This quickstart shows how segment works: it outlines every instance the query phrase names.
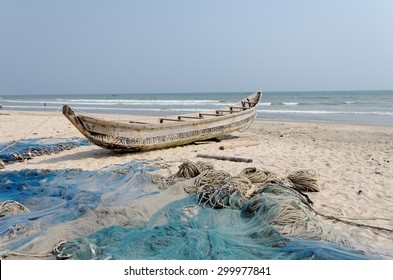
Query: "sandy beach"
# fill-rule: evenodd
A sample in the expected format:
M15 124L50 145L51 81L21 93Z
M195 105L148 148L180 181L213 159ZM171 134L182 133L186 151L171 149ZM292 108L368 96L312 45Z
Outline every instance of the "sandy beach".
M253 159L253 163L246 163L207 159L202 160L212 163L216 169L222 169L236 175L245 167L265 168L280 175L284 175L291 171L302 169L314 169L317 173L320 192L308 194L314 203L314 208L323 214L341 218L356 223L389 229L393 229L393 191L392 187L393 177L393 126L364 125L360 124L306 123L256 120L246 132L234 134L223 141L197 145L193 144L169 149L136 153L118 154L93 145L65 151L58 154L45 155L23 162L8 165L0 172L27 169L54 169L79 168L86 170L95 170L111 165L121 164L137 159L147 159L166 164L167 168L156 171L158 175L167 176L176 173L180 164L185 160L198 161L197 154L207 154L221 156L233 156ZM0 143L25 138L53 138L83 137L61 113L27 112L1 110L0 115ZM393 242L390 233L378 230L330 220L325 221L349 235L355 242L357 248L377 255L385 259L393 259ZM108 115L109 118L126 119L130 116ZM37 248L30 248L31 252L37 253ZM225 147L222 151L219 146Z

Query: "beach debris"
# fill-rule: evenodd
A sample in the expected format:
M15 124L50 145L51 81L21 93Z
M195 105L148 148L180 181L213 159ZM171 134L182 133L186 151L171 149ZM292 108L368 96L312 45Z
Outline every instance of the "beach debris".
M197 157L208 158L220 160L232 161L237 162L245 162L249 163L252 162L252 159L247 158L235 157L221 156L213 155L201 154L197 154Z

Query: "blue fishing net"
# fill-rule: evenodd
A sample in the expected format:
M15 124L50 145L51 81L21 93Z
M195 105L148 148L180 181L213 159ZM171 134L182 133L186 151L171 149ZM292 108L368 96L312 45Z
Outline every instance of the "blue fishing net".
M345 236L313 215L304 199L298 192L277 184L269 184L255 192L255 196L245 199L242 194L234 189L231 193L226 178L213 194L214 200L205 197L206 193L189 195L184 199L175 199L176 191L184 192L193 180L180 181L165 191L161 191L158 186L152 183L153 179L149 172L161 167L155 162L139 160L122 165L108 167L95 171L85 171L78 169L54 170L28 170L0 172L0 202L16 201L25 207L19 212L0 211L0 250L22 251L31 249L40 242L46 242L48 237L57 238L56 243L69 233L72 238L58 247L56 254L57 258L86 259L362 259L371 257L354 248ZM82 232L72 227L79 221L79 225L96 225ZM155 197L163 207L149 208ZM221 201L220 209L214 208L216 201ZM117 220L117 215L124 215L124 221ZM140 218L143 223L132 223Z
M124 205L134 200L159 193L157 188L146 188L150 180L146 172L158 168L147 161L134 161L121 166L109 167L96 171L83 171L79 169L53 170L36 170L4 171L0 173L0 201L3 205L6 201L17 201L30 211L8 215L0 210L0 248L15 250L33 238L39 236L43 231L56 225L79 218L90 211L95 210L98 206L105 207L113 205Z
M14 162L26 160L41 155L54 153L58 153L64 150L68 150L76 147L90 145L89 141L84 138L78 138L73 138L64 139L48 138L43 138L29 139L23 140L16 142L10 142L0 143L0 160L8 164Z
M303 239L298 235L285 235L279 232L269 221L269 213L262 207L255 211L250 209L259 198L252 199L239 210L230 208L218 209L208 208L201 206L193 207L198 197L194 196L173 202L156 213L144 227L135 228L115 226L106 228L89 235L77 238L63 245L59 254L59 258L88 259L225 259L362 259L367 258L362 252L321 240ZM270 201L272 205L278 202Z

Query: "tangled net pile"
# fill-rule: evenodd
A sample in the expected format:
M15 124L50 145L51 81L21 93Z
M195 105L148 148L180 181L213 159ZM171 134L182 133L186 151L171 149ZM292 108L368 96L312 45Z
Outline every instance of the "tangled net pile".
M196 193L198 197L198 205L209 206L213 208L224 208L241 209L245 212L254 213L261 209L265 216L269 211L267 222L275 227L283 234L298 234L302 237L309 239L330 241L337 244L350 248L350 243L347 238L336 232L329 226L323 224L317 217L312 207L313 203L304 192L319 192L320 188L317 182L317 174L315 170L299 170L288 173L287 177L282 177L266 169L252 167L244 168L236 177L223 170L217 170L209 163L186 161L179 166L179 170L175 175L163 180L168 186L187 179L195 178L194 188L187 187L186 191L190 193Z
M83 225L87 228L88 220L84 215L88 216L92 213L99 214L102 208L107 212L113 207L119 210L130 202L140 198L158 195L157 187L148 178L145 174L149 171L156 170L159 166L153 165L151 161L133 161L123 165L106 167L97 171L84 171L80 169L51 170L45 169L41 170L27 169L16 171L1 171L0 176L0 259L9 255L9 251L17 251L16 255L36 256L35 252L27 255L23 246L32 247L36 246L35 240L39 239L47 232L55 228L77 220L83 220ZM109 217L107 222L117 224L122 215L114 215ZM99 223L105 223L101 217ZM68 234L66 229L63 234ZM75 231L75 227L69 229Z
M171 176L167 177L163 177L155 175L150 174L151 180L155 183L159 185L160 189L166 189L180 181L184 181L197 176L206 171L213 170L214 168L212 164L203 162L199 162L195 163L187 161L180 165L177 173Z
M157 176L152 176L153 181L161 185L161 189L165 189L179 182L191 179L195 180L193 186L188 186L185 190L189 193L197 193L199 197L199 201L214 208L221 208L230 207L240 209L243 202L248 200L254 196L260 194L262 189L267 186L274 185L294 190L296 195L302 195L308 205L313 203L304 192L319 192L320 188L316 180L317 175L314 170L300 170L289 173L286 177L282 177L265 169L258 169L254 167L244 168L236 177L223 170L215 170L211 163L185 161L179 167L178 172L174 175L164 178Z
M96 232L61 244L56 250L58 259L70 258L77 259L360 259L365 258L362 252L353 249L347 237L327 224L323 223L313 211L308 198L302 194L300 190L318 190L314 172L295 172L284 178L263 169L246 168L236 176L231 176L227 171L215 170L210 164L184 162L175 175L169 178L152 178L165 187L173 186L170 190L182 188L191 195L184 199L174 201L155 213L143 227L123 227L119 226L109 227Z

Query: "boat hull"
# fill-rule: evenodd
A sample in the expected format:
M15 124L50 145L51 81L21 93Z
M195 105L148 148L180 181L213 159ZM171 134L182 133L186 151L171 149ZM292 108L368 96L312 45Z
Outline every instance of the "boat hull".
M183 145L198 141L206 140L228 134L235 131L244 130L248 128L256 117L256 106L259 101L261 93L258 92L236 104L244 108L239 111L227 113L217 114L214 117L206 115L214 115L210 113L201 113L202 117L195 117L195 114L177 116L173 119L168 118L157 120L157 123L119 122L105 120L76 113L67 105L63 105L63 113L78 130L91 142L101 147L120 152L133 152L160 149ZM223 109L227 112L230 107ZM243 102L249 104L248 108ZM222 110L215 110L216 113Z

